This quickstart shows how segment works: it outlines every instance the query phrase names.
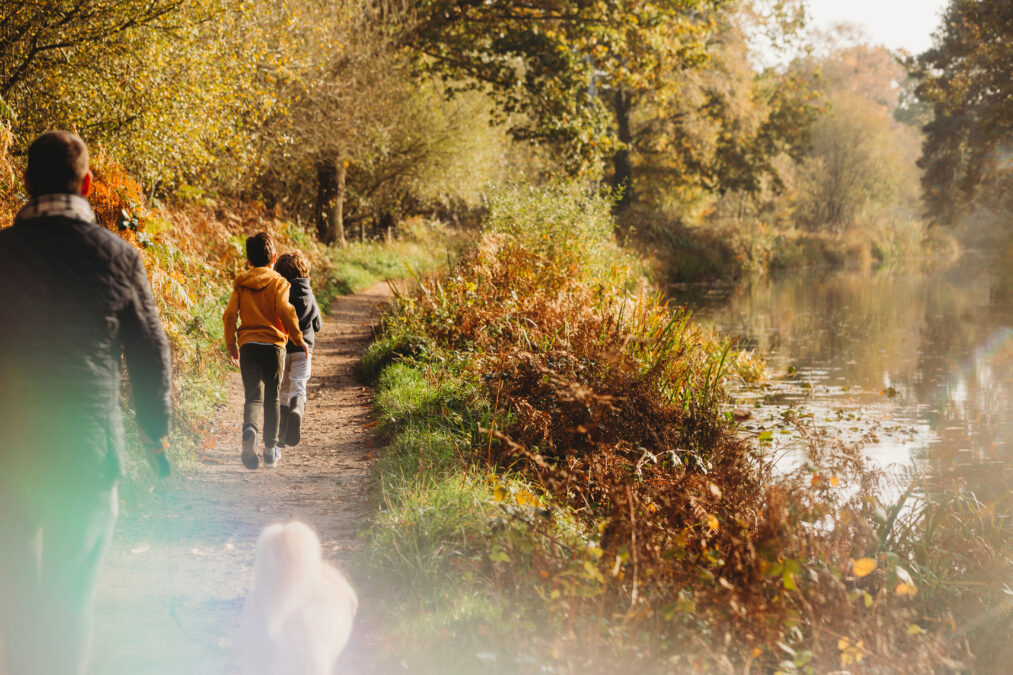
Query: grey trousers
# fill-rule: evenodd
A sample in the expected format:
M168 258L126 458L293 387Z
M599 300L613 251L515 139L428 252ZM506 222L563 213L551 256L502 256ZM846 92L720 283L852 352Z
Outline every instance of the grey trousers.
M0 486L0 672L9 675L82 675L87 669L91 645L96 584L102 559L108 547L118 513L117 487L113 486L69 485L29 487L24 485Z

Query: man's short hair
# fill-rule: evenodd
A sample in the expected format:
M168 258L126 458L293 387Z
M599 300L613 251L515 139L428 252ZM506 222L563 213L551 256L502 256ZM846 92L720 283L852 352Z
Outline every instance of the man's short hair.
M275 266L275 270L286 279L290 281L297 278L308 278L311 269L310 262L302 251L297 250L280 256Z
M248 261L253 265L259 267L270 265L276 254L276 249L272 237L266 232L261 232L246 238L246 250Z
M79 136L70 132L54 130L42 134L29 146L26 179L31 196L61 193L79 193L89 169L89 155L87 146Z

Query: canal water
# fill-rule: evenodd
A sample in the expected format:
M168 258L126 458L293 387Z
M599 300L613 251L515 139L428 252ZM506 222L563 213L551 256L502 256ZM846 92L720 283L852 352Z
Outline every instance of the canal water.
M731 287L688 287L674 292L675 301L690 306L698 323L710 324L738 340L738 348L758 350L769 366L765 383L746 386L733 384L729 408L751 417L742 423L743 432L754 435L773 452L781 452L788 463L799 460L796 419L823 429L849 442L860 443L866 456L883 466L912 466L939 476L950 475L973 490L996 496L1010 490L1013 455L1013 304L998 300L999 272L986 253L967 252L959 260L864 271L802 271L797 274Z

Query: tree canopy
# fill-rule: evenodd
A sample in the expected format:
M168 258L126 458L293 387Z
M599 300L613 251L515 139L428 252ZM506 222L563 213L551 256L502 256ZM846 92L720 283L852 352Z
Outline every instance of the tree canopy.
M725 0L671 0L664 2L617 0L556 0L534 3L505 0L428 0L415 4L415 25L405 38L422 57L422 67L439 73L462 86L488 86L505 114L517 114L512 131L517 138L553 143L563 154L564 163L574 172L595 172L597 160L620 147L623 138L617 138L607 97L626 91L656 87L665 71L690 68L706 61L704 42L711 25L710 12Z
M1013 132L1013 4L1007 0L951 0L932 48L918 57L915 70L922 79L916 94L932 106L933 118L925 127L926 137L920 166L925 170L922 179L925 198L931 212L944 223L954 223L967 211L983 186L1001 189L1010 174L1009 155Z

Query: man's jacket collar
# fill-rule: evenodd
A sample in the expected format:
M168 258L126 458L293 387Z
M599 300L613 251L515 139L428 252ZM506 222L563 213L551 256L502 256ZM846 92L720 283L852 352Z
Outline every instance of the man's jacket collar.
M87 199L78 194L65 193L41 195L30 200L19 212L15 219L16 223L42 218L61 217L92 223L96 223L96 218Z

